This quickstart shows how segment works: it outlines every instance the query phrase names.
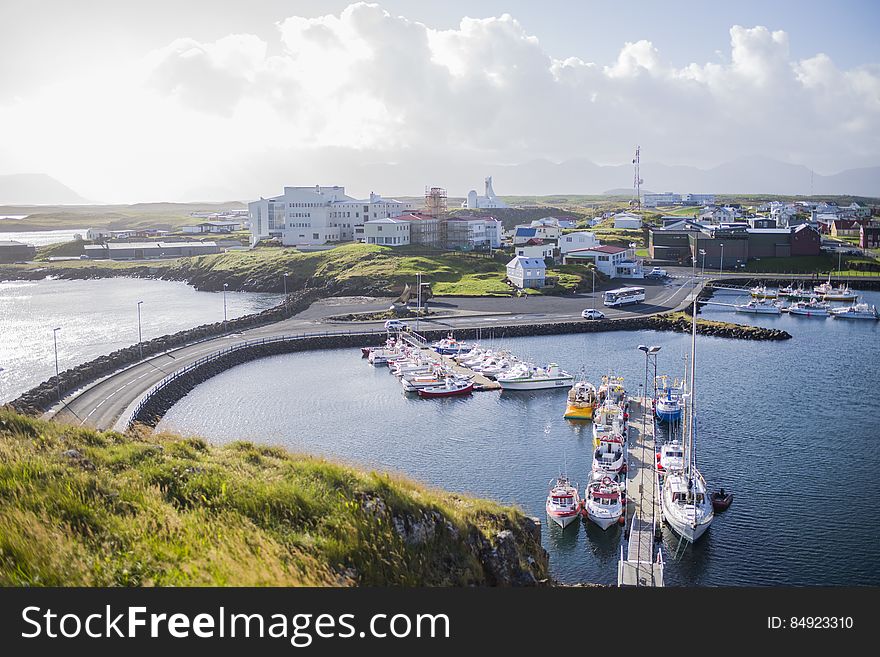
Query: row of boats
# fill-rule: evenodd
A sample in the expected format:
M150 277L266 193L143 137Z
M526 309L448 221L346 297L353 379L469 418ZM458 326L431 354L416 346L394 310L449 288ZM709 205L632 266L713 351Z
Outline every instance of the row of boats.
M858 295L846 284L834 286L830 280L809 289L802 286L789 285L776 289L761 285L753 287L749 291L752 298L748 303L735 305L735 311L745 313L778 315L784 312L794 315L810 317L831 317L843 319L859 319L878 320L880 316L875 306L864 303L858 303ZM834 302L843 302L849 305L834 307Z
M564 529L581 515L604 529L625 521L627 453L626 445L629 416L628 400L621 378L607 376L598 390L584 382L579 382L570 392L565 417L578 420L592 419L594 446L591 471L582 495L566 474L560 475L552 484L546 500L546 511L550 519ZM667 425L669 438L660 446L655 455L655 468L663 517L674 532L690 543L697 541L709 527L716 511L725 510L732 503L732 495L722 490L710 494L696 461L696 410L694 388L696 369L696 319L692 323L692 350L689 373L685 380L671 380L666 376L656 377L652 409L657 421Z

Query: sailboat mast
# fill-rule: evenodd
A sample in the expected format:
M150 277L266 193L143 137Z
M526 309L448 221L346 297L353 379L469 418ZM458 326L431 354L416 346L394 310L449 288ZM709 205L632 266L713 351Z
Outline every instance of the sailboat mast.
M692 475L692 466L695 460L693 454L694 447L695 409L695 367L696 345L697 307L697 300L695 296L693 305L692 318L692 350L690 362L690 403L691 409L689 426L687 474L689 481Z

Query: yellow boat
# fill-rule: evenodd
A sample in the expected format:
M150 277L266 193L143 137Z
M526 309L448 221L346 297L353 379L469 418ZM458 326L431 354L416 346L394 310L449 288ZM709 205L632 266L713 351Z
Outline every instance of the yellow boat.
M567 405L563 419L590 421L593 416L594 409L597 403L597 395L596 388L590 383L586 381L580 381L571 388L568 394Z

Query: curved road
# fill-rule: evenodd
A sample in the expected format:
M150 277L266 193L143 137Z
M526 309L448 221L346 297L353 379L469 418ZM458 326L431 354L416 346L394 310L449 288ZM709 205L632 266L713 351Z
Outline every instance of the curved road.
M361 330L382 330L383 321L347 323L327 321L331 316L357 312L381 311L388 308L391 299L361 298L319 300L296 316L273 324L215 338L175 349L164 354L151 357L72 392L45 415L60 421L103 429L113 428L153 385L168 375L208 354L244 341L309 333L344 333ZM430 308L438 314L437 318L418 322L423 329L464 328L492 328L497 326L538 324L579 320L582 309L593 307L592 294L562 297L474 298L438 298L431 301ZM595 307L600 308L612 319L643 316L671 310L682 305L693 288L690 280L672 280L665 283L648 281L639 284L646 288L646 303L618 309L607 309L602 306L600 290L596 292Z

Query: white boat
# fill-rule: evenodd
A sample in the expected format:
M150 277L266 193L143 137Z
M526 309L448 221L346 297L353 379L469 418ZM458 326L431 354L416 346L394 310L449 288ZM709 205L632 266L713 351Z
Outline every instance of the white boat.
M860 303L846 307L834 309L830 311L834 318L851 319L858 319L879 320L880 316L875 306L864 303Z
M682 457L683 465L681 470L670 470L666 472L663 481L661 496L662 515L674 532L690 543L697 541L709 527L714 517L713 505L704 478L697 468L695 452L695 427L696 423L695 404L695 388L696 326L697 306L695 298L692 319L692 348L687 398L688 403L685 408L685 437Z
M791 300L808 300L818 299L820 295L819 295L813 291L807 290L802 287L795 287L792 285L781 287L778 292L779 297Z
M390 358L396 354L393 352L389 352L383 349L374 349L369 352L368 361L371 365L378 366L387 366Z
M546 500L546 511L551 520L564 529L577 518L581 507L580 497L576 485L572 485L566 475L560 475L552 485Z
M776 299L778 296L778 292L775 290L769 289L765 286L762 285L751 288L750 293L752 298L759 299Z
M766 300L757 301L753 300L745 304L735 305L736 312L758 314L768 314L779 315L781 314L781 310L779 306Z
M607 475L611 476L621 472L625 464L624 446L623 445L624 440L622 436L618 435L605 435L600 438L599 444L594 451L591 471L595 474Z
M555 363L551 363L545 368L538 368L529 363L521 363L511 368L504 376L500 376L496 379L503 390L534 390L554 388L570 388L574 382L574 376L563 370Z
M604 530L619 522L623 514L623 499L624 491L622 486L613 476L603 475L597 479L594 475L592 480L587 486L584 493L584 511L588 518Z
M458 379L450 377L446 377L443 385L425 387L418 390L418 396L425 398L436 398L465 395L471 394L474 387L473 381L466 379Z
M627 414L621 406L615 403L610 399L606 398L605 402L594 411L592 432L594 440L594 444L597 448L603 439L610 439L616 436L622 436L626 435Z
M604 403L606 399L611 399L614 403L622 406L626 406L626 392L623 383L625 378L617 376L608 375L602 377L602 381L598 390L598 402L600 405Z
M800 301L795 303L788 307L788 314L802 316L827 318L830 313L830 306L828 303L818 302L815 299L810 301Z
M657 454L657 470L662 473L675 472L681 472L684 468L684 449L681 441L677 439L673 439L664 443Z
M454 339L450 333L446 338L436 341L430 345L433 350L442 355L456 355L471 352L474 346L472 344Z
M824 283L814 287L814 291L821 296L823 300L828 301L852 302L857 300L858 295L851 290L848 285L844 284L834 287L832 284L829 275L829 280Z
M421 389L443 385L447 377L462 378L465 377L457 377L450 371L439 370L433 373L421 375L404 376L401 380L402 387L405 392L416 392Z

